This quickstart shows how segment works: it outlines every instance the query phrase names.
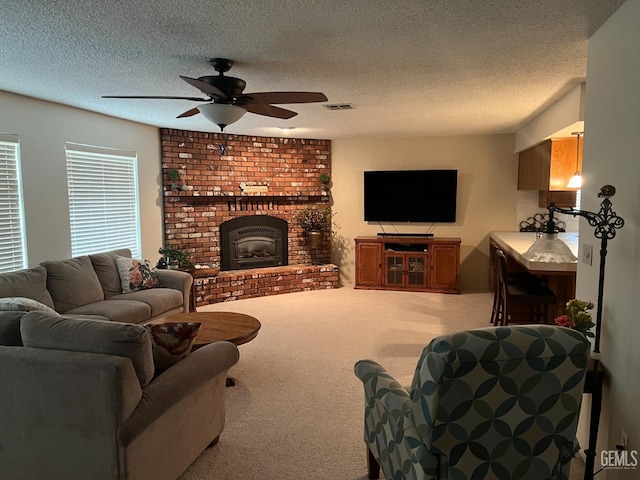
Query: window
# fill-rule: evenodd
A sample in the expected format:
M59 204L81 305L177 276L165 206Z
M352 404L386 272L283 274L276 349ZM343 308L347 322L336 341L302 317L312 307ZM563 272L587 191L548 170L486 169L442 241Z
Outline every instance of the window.
M67 143L66 148L68 190L71 236L71 250L73 256L85 255L120 248L130 248L134 257L140 257L139 212L137 194L137 158L135 153L105 148Z
M0 272L8 272L22 269L27 267L25 233L20 170L18 137L14 135L0 134Z

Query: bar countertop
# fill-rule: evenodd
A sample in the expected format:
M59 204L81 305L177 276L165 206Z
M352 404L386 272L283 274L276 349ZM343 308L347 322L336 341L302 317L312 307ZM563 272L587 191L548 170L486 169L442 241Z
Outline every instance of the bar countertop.
M513 232L490 232L490 238L496 243L508 254L524 267L531 272L577 272L577 261L561 263L545 262L531 262L522 256L536 240L536 232ZM569 247L574 255L578 257L579 234L576 232L568 232L566 233L558 233L558 238L564 241Z

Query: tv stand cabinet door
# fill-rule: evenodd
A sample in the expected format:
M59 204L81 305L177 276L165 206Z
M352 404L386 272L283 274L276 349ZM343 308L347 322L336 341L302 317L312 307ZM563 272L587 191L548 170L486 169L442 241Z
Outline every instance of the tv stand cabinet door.
M382 252L383 244L376 242L362 242L356 241L356 286L369 287L382 286Z
M429 250L430 268L430 281L428 286L431 291L447 293L459 293L459 275L460 253L459 243L446 243L432 243Z

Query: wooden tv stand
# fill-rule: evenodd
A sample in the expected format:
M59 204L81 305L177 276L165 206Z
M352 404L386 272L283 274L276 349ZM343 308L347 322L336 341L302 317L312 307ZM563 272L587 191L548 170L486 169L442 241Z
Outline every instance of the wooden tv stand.
M356 253L355 258L356 277L355 289L373 289L419 291L446 293L459 293L460 238L448 238L393 236L376 237L372 236L355 238Z

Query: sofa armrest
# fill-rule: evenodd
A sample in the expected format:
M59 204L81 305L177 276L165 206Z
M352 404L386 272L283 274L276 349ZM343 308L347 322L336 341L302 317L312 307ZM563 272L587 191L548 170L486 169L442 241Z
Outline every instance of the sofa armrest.
M188 314L192 286L193 282L193 277L188 273L180 270L156 269L154 271L161 283L162 287L170 288L181 291L183 295L183 312Z
M3 387L0 414L0 478L118 478L118 454L116 438L118 426L128 418L142 397L142 390L130 360L122 357L90 353L19 347L0 347L0 383Z
M142 399L136 409L120 431L119 440L122 445L127 445L139 434L183 399L192 396L194 392L215 377L221 377L217 387L224 391L227 370L239 361L239 350L233 343L224 341L206 345L196 350L161 374L143 389ZM215 404L209 407L216 408Z
M0 311L0 345L11 346L22 346L22 342L20 330L20 319L28 312L22 311Z

